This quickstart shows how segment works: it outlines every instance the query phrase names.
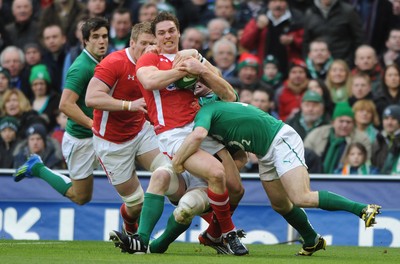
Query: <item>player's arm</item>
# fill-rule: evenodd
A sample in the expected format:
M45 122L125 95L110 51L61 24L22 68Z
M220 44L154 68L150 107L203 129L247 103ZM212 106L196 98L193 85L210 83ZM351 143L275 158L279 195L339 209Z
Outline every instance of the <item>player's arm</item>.
M146 108L145 110L146 105L143 97L134 101L127 101L114 98L109 94L110 89L107 84L95 77L92 77L88 85L85 100L86 106L105 111L120 111L124 110L131 111L141 111L147 113Z
M180 64L176 65L176 69L180 69L180 70L188 72L190 74L200 77L202 82L207 86L212 89L212 90L221 100L226 101L236 101L236 94L232 86L217 73L219 72L214 72L214 67L206 60L204 64L198 60L193 58L189 58L184 61Z
M172 162L174 169L177 173L181 173L185 170L183 165L185 161L199 149L202 142L206 137L208 133L208 132L205 128L201 127L196 127L185 139L184 141L176 153L172 160Z
M71 119L80 125L87 128L91 129L93 123L92 119L85 115L84 113L79 107L76 102L78 101L79 97L79 95L73 91L69 89L65 88L62 93L59 106L60 111L61 111Z
M166 87L177 80L187 75L187 73L178 69L163 70L159 70L156 66L148 66L142 67L137 70L137 77L145 90L158 90L162 89Z

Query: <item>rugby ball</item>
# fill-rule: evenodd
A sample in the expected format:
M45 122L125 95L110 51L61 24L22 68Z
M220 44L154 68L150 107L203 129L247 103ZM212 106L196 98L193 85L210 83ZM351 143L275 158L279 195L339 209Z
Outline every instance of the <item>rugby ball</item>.
M175 86L180 89L190 89L194 88L195 85L198 80L198 77L196 76L185 76L175 81Z

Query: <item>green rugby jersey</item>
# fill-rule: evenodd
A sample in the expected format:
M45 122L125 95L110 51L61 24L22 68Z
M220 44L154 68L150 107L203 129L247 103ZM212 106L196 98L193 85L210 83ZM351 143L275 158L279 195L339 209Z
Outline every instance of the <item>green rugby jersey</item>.
M85 102L85 98L88 84L94 74L94 70L96 66L99 63L85 48L69 68L66 78L66 83L64 89L68 89L73 91L80 96L79 97L77 104L84 114L92 119L93 117L93 109L86 106ZM68 118L66 127L66 131L71 135L77 138L85 138L92 137L92 133L91 129L86 128L78 124L74 121L72 119Z
M225 146L232 148L238 148L248 152L251 152L259 156L265 156L275 136L284 124L281 120L278 120L259 109L249 104L225 102L220 101L213 103L204 105L197 114L195 118L195 127L202 127L209 131L207 134L222 142Z

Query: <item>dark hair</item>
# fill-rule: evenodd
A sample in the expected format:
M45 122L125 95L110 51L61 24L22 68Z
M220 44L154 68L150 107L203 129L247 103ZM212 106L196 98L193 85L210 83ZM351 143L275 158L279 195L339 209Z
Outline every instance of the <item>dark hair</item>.
M161 22L166 21L173 21L178 31L180 31L180 27L179 22L175 15L165 11L163 11L159 13L151 23L151 30L154 35L156 35L156 25Z
M385 76L388 69L392 68L396 69L400 76L400 70L399 66L395 63L392 64L388 65L384 68L384 69L382 73L381 83L381 87L382 91L386 97L391 97L389 93L389 89L385 81ZM398 93L397 97L399 97L400 93ZM399 89L400 92L400 87L398 87Z
M99 17L94 17L87 20L86 20L82 26L82 32L83 42L88 41L90 37L92 31L95 31L103 27L105 27L109 33L109 23L107 19Z
M111 16L113 20L115 14L119 14L122 15L128 13L131 19L131 15L130 10L124 7L120 7L116 8L112 13L112 16Z
M347 160L349 154L352 148L356 148L360 150L364 156L363 163L365 163L367 161L368 155L366 147L361 143L359 142L354 142L350 144L349 144L345 154L345 159Z
M325 113L326 113L330 116L332 116L333 111L334 107L334 104L332 100L330 92L326 84L323 80L319 78L309 80L311 81L313 80L317 82L322 91L322 96L324 103Z

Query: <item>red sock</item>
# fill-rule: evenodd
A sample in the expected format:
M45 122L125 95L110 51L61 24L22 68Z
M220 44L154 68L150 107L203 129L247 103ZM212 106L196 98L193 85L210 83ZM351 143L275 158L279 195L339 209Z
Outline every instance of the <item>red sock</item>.
M214 213L212 216L211 222L209 223L209 227L207 228L207 232L211 237L215 238L219 238L221 235L221 229L217 219Z
M126 210L126 205L124 204L122 204L120 208L120 213L124 222L124 226L125 230L133 234L137 232L138 227L137 218L133 218L130 216L128 214Z
M228 192L226 189L223 194L219 194L213 193L208 187L208 195L210 203L210 205L212 208L217 219L222 233L227 233L235 229L235 227L232 221L231 216L230 209Z
M210 224L212 220L213 216L213 212L211 211L209 212L201 215L201 216L206 222Z

